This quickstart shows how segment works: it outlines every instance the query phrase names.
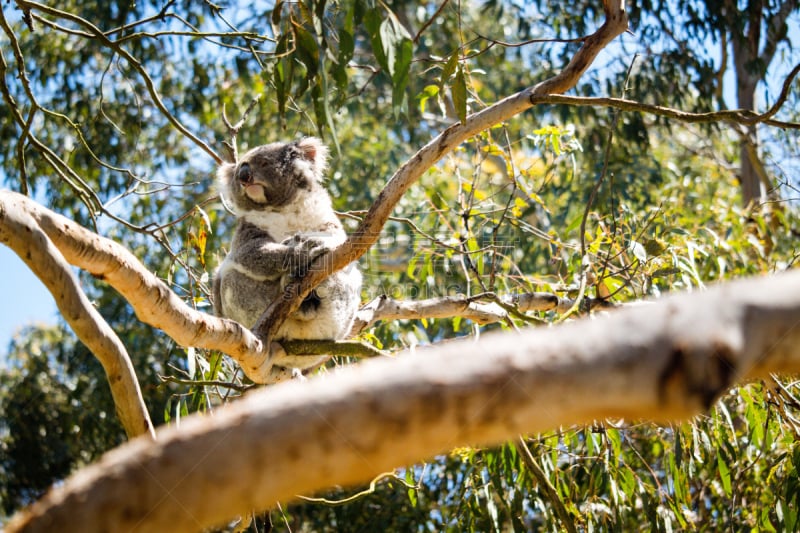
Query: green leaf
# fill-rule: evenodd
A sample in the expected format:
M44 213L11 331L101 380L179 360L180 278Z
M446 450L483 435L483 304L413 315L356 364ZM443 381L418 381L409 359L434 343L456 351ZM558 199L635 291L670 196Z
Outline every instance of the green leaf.
M453 103L458 117L461 123L466 122L467 110L467 95L466 80L463 68L459 64L454 82L451 88Z
M460 50L456 50L448 59L442 71L439 83L440 90L444 88L444 86L448 84L451 77L455 71L458 64Z
M680 269L672 267L667 268L661 268L654 271L649 275L654 278L665 278L680 273L681 271Z
M395 86L397 79L406 76L411 59L410 55L413 47L410 36L394 15L389 11L387 17L383 19L383 9L376 7L366 12L364 22L370 37L371 44L376 60L381 67L392 79Z
M730 474L730 470L728 466L722 456L723 455L718 449L717 456L717 468L723 488L727 497L731 497L732 493L731 479Z
M342 66L346 66L347 64L353 57L355 48L355 41L352 30L343 27L339 33L339 49L338 60Z
M658 256L662 254L668 247L667 243L662 240L657 238L651 239L645 239L644 244L645 250L649 256Z
M392 99L395 118L398 117L405 101L406 93L406 88L408 84L410 67L413 56L413 42L409 39L402 39L398 44L394 56L395 60L393 69L394 71L392 76L393 86Z
M426 105L428 99L438 96L439 92L439 87L435 85L427 85L423 90L417 97L420 103L420 113L423 114L425 113Z
M353 57L355 48L354 27L354 16L355 6L351 6L345 16L345 20L343 25L338 32L338 55L333 68L332 73L336 86L341 98L346 94L348 78L347 70L349 62Z
M622 468L621 473L620 481L619 483L627 501L635 501L636 494L636 480L632 471L628 468Z
M614 457L616 460L622 456L621 447L621 432L617 429L610 427L606 427L606 434L612 446Z
M275 95L278 106L279 115L283 116L285 112L286 106L291 89L294 66L294 62L286 55L276 62L275 66L272 72L272 78L275 89ZM278 40L276 47L276 54L280 55L285 54L289 51L289 44L290 34L284 34Z
M580 226L583 218L583 214L582 213L575 216L572 220L567 226L567 227L564 231L565 234L568 234L572 232Z
M374 56L382 69L389 73L389 68L381 37L382 17L380 8L375 7L366 11L363 18L364 24L370 37L370 41Z
M415 274L416 266L419 258L419 254L415 254L410 260L406 269L406 274L412 281L417 279Z
M557 156L562 154L560 153L562 153L560 142L560 135L556 134L557 135L551 135L550 138L551 144L554 152Z
M296 48L296 55L299 61L305 65L307 72L307 77L309 80L315 77L318 71L320 57L318 44L314 36L300 24L292 23L294 31Z
M412 507L416 508L418 501L417 490L414 488L408 488L407 493ZM412 468L407 468L405 474L405 480L408 485L416 485L416 482L414 478Z

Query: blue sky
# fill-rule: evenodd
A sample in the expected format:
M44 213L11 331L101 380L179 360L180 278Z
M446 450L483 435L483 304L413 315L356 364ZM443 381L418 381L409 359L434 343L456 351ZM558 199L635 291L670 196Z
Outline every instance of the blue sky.
M0 292L3 296L3 305L0 305L0 362L5 359L8 344L14 332L26 325L37 322L50 324L54 324L57 320L57 309L53 298L42 283L28 268L25 264L11 249L4 245L0 245Z

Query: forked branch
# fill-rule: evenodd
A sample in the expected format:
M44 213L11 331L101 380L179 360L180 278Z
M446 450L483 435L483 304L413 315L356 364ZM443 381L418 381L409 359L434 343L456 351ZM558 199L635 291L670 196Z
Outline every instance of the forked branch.
M0 235L9 235L3 239L24 259L26 253L12 240L13 230L10 214L27 217L31 230L45 235L56 249L50 248L41 258L50 255L60 255L68 262L109 283L131 304L140 320L164 331L180 345L219 350L235 358L250 378L257 382L265 382L269 374L270 353L264 349L263 343L248 330L234 321L217 318L189 307L162 281L142 265L140 261L124 247L92 232L72 221L47 209L23 195L0 189ZM58 302L62 290L60 284L48 287ZM104 323L99 315L93 318ZM34 263L28 263L35 272Z
M26 197L12 193L8 196L0 190L0 241L12 248L45 285L54 297L60 312L78 337L99 360L105 371L120 420L129 438L145 434L155 438L154 428L147 412L133 366L122 342L89 301L67 262L49 237L40 227L27 207L30 202Z

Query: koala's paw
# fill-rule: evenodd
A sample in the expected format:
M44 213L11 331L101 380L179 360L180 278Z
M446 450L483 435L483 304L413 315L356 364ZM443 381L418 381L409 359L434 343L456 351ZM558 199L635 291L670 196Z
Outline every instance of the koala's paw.
M290 247L297 253L305 254L313 259L326 252L328 249L323 239L316 237L308 237L297 234L284 240L282 244Z
M286 239L281 243L291 248L291 260L294 268L291 269L296 277L300 277L304 276L308 270L308 266L317 258L327 252L328 248L323 240L318 238L296 235Z

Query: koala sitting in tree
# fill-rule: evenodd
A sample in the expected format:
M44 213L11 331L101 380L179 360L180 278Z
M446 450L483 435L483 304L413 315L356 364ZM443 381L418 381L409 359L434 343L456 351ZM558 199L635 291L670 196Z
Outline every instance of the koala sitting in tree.
M213 306L216 314L236 321L251 329L272 301L284 296L284 289L290 281L305 274L311 262L331 248L344 242L346 235L342 225L333 210L330 197L321 184L327 164L327 148L317 139L312 137L289 143L275 143L257 147L244 154L236 164L224 164L219 168L217 177L224 200L230 203L237 217L237 224L229 253L219 267L213 279ZM304 299L299 309L289 316L276 333L275 340L334 340L343 338L350 331L360 300L361 275L354 264L331 275ZM274 362L278 365L302 369L319 364L322 360L312 357L296 357Z

